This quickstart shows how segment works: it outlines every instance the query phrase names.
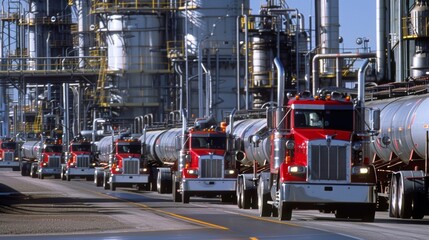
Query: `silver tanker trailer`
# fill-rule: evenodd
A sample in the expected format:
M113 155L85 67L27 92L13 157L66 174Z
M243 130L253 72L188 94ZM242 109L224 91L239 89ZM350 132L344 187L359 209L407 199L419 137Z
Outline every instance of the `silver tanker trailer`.
M379 204L388 203L389 213L391 217L407 219L411 217L419 220L429 213L429 195L428 186L429 182L428 171L428 143L429 121L428 108L429 110L429 94L424 95L411 96L375 101L366 103L366 105L381 110L381 118L380 132L378 136L373 138L371 143L371 147L373 158L373 163L377 170L379 196L384 197L385 201L379 201Z

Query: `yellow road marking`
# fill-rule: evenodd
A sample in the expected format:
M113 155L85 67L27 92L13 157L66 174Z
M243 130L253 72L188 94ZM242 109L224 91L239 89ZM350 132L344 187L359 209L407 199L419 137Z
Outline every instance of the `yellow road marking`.
M279 224L281 224L295 227L299 227L301 226L285 221L274 220L272 219L259 217L245 214L240 213L236 213L241 216L258 220L263 221Z
M225 230L229 230L229 228L222 226L203 221L197 219L191 218L177 214L157 209L152 208L144 204L140 203L133 202L125 199L120 198L110 195L93 191L89 190L87 191L89 191L97 194L103 196L107 196L111 198L120 200L124 202L130 203L135 205L146 209L149 210L167 215L190 222L196 223L205 226L216 229Z

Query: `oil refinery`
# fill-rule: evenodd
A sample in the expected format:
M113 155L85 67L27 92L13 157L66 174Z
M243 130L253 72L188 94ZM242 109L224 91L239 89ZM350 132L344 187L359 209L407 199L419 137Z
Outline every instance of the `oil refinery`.
M174 202L189 203L191 197L203 194L220 196L224 200L236 201L239 208L257 208L261 217L273 216L283 220L290 220L295 209L317 209L340 218L358 218L364 221L374 221L375 210L388 210L391 217L420 219L429 214L428 139L429 118L427 114L429 71L429 0L376 0L376 51L346 51L340 48L339 0L314 1L314 24L296 8L291 8L286 0L267 0L256 10L250 8L250 0L5 0L1 3L0 28L0 94L1 136L19 143L25 156L16 150L18 164L14 165L11 157L7 166L20 169L22 175L43 178L44 174L70 180L69 174L79 167L100 186L113 190L120 186L137 185L138 189L156 190L160 193L172 193ZM84 164L59 151L44 154L43 144L62 145L64 152L83 138L91 139L92 153L87 149ZM132 154L118 149L126 145L139 145ZM209 179L210 188L199 179ZM204 140L203 146L197 147L196 142Z

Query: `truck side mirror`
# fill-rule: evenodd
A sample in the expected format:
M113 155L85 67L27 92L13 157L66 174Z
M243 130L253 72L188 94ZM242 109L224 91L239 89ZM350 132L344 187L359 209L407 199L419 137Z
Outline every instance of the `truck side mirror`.
M372 109L371 113L372 117L371 115L372 121L371 121L372 123L371 130L375 131L379 131L380 129L380 109Z

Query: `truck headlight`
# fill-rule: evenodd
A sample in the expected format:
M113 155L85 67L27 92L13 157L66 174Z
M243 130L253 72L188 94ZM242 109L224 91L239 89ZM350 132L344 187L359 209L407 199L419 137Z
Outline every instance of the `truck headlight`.
M352 170L352 174L362 174L360 175L368 174L370 171L368 167L364 166L355 166L357 167L353 167Z
M148 172L148 169L146 168L142 168L141 170L140 168L140 173L144 173Z
M116 169L115 167L115 171L119 173L120 173L122 172L122 168L117 167Z
M186 170L188 174L193 175L197 175L198 173L198 171L193 169L188 169Z
M287 140L285 146L286 144L286 149L291 150L295 149L294 148L294 140Z
M288 169L289 173L294 174L302 174L306 172L306 168L303 166L289 166Z
M234 169L228 169L230 170L225 170L225 175L232 175L236 173Z

